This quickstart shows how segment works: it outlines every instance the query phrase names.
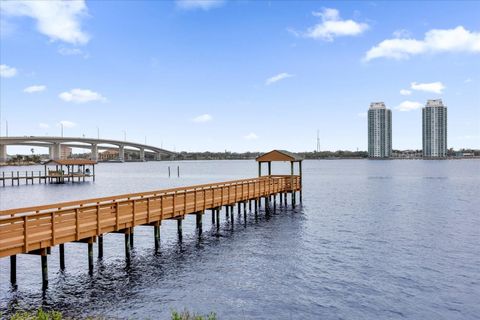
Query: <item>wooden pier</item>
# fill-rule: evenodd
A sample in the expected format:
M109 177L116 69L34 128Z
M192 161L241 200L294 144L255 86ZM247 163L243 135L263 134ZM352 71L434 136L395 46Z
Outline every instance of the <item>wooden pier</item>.
M107 233L123 233L125 237L125 252L127 263L130 259L130 249L133 244L134 228L138 226L153 226L154 249L158 250L160 243L160 226L164 220L176 220L179 237L182 237L182 221L188 214L196 215L196 226L200 233L202 229L202 218L207 210L211 211L212 224L219 230L220 223L220 210L224 205L227 216L233 221L234 217L233 212L237 204L239 215L243 204L244 221L247 221L247 203L250 212L257 216L263 198L266 212L276 211L277 199L286 206L288 193L293 207L296 203L296 193L301 191L301 169L298 176L293 174L293 163L301 160L292 160L292 175L270 175L254 178L137 193L45 205L0 211L0 257L10 257L10 277L12 285L16 287L16 258L18 254L36 254L41 256L42 281L44 289L48 284L48 272L47 257L52 247L59 246L61 270L65 267L65 243L80 242L88 244L88 258L89 272L93 273L93 244L97 242L99 259L103 257L103 235ZM261 158L258 163L269 162L267 158Z
M51 160L44 164L44 171L28 171L4 172L0 173L0 183L3 187L11 185L11 186L18 185L22 182L28 185L30 181L33 185L36 181L40 184L74 182L84 182L88 179L92 178L95 182L95 167L96 161L80 159L69 159L65 160ZM46 169L51 165L55 165L55 170ZM91 172L87 166L91 166L92 170ZM64 165L67 170L67 173L64 169ZM75 166L77 166L76 171Z
M112 232L120 232L125 234L125 245L127 258L129 258L129 249L134 227L147 225L154 227L154 236L155 248L159 246L160 226L163 220L176 219L181 233L181 223L187 214L197 214L197 227L201 226L202 216L206 210L212 210L212 216L218 227L219 209L223 206L229 206L232 211L235 204L246 206L247 202L254 201L256 214L262 197L269 207L272 197L276 204L277 194L286 200L288 194L292 194L292 200L295 199L294 193L301 190L300 176L287 176L266 176L257 178L171 189L70 202L58 203L49 205L0 211L0 258L11 256L11 279L16 280L16 255L24 253L38 254L42 256L42 270L46 269L46 258L51 247L60 245L61 265L64 265L63 244L70 242L86 242L89 246L89 266L94 267L90 262L94 243L98 243L100 253L103 242L102 235ZM48 283L47 273L42 271L44 286Z

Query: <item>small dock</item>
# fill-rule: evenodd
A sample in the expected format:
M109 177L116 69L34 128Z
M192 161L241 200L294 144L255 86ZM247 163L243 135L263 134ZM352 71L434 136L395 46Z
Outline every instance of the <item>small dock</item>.
M276 211L277 203L286 206L289 194L292 207L296 205L297 193L302 197L301 168L301 159L285 158L270 161L268 157L260 156L257 160L259 164L259 178L254 178L199 185L92 199L0 211L0 257L10 257L10 278L12 285L16 287L16 261L18 254L33 254L41 256L41 264L43 287L48 286L48 269L47 258L53 247L59 246L60 260L60 268L65 269L65 244L71 242L79 242L88 244L88 257L89 273L93 273L93 245L97 242L99 259L103 258L103 235L107 233L124 233L126 261L130 262L130 250L133 245L134 228L140 226L149 226L153 228L153 242L157 251L160 244L160 227L163 221L176 220L179 237L182 238L182 221L189 215L195 215L197 230L201 235L204 215L210 210L212 223L218 231L220 226L220 210L224 206L227 219L234 220L235 205L239 214L243 211L244 220L247 221L247 210L257 216L263 200L265 212ZM271 161L291 161L291 175L271 175ZM264 162L268 162L269 174L262 177L261 169ZM299 163L299 175L294 175L294 163Z
M0 175L0 183L2 187L9 186L13 186L23 184L33 184L36 182L40 184L44 183L44 184L73 182L84 182L91 178L95 182L95 166L98 162L84 159L66 159L64 160L50 160L44 164L44 171L30 171L2 172ZM55 166L55 169L50 169L51 166Z

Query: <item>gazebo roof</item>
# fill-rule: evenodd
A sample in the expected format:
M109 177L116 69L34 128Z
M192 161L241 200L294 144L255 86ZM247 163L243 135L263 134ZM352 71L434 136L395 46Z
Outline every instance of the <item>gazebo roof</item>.
M97 164L97 162L93 160L85 159L61 159L57 160L49 160L49 161L44 164L46 165L92 165Z
M295 154L284 150L273 150L260 156L256 158L257 163L258 162L265 162L280 161L284 161L299 162L303 160L304 159L300 156Z

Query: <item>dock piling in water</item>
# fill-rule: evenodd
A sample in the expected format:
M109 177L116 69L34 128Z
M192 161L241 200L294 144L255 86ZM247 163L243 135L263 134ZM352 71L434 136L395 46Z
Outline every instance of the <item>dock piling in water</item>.
M17 263L16 259L16 255L12 255L11 257L10 255L10 280L12 287L15 287L16 285L16 265Z
M153 226L154 230L154 239L155 251L159 251L158 250L160 246L160 224L156 224Z
M130 247L131 249L130 242L130 236L128 232L126 230L124 235L125 239L125 251L127 263L130 261Z
M94 266L93 259L93 241L89 241L88 244L88 258L89 274L92 275L93 273Z
M63 271L65 268L65 253L64 244L60 244L59 247L59 251L60 265L60 269Z
M99 235L98 238L98 258L101 259L103 258L103 235Z
M41 254L41 260L42 278L42 288L45 289L48 287L48 267L47 256L46 252L45 252Z

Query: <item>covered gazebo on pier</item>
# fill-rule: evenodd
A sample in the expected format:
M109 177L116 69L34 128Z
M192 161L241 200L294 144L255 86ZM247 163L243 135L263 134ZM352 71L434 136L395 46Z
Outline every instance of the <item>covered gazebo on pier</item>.
M63 160L51 160L45 163L44 164L45 170L45 174L47 178L49 183L63 183L66 181L71 182L69 181L75 182L76 177L78 182L87 180L85 178L92 178L95 182L95 165L97 162L93 160L83 159L65 159ZM54 170L46 168L50 166L55 166Z
M302 165L303 157L287 151L283 150L273 150L269 152L264 154L263 154L256 158L256 160L258 163L258 174L260 178L262 175L262 164L267 162L268 166L268 176L272 176L271 163L275 161L286 162L290 162L290 169L292 180L295 173L295 163L299 164L298 165L298 175L300 178L300 184L301 186L302 180ZM300 203L302 200L302 188L300 187Z

